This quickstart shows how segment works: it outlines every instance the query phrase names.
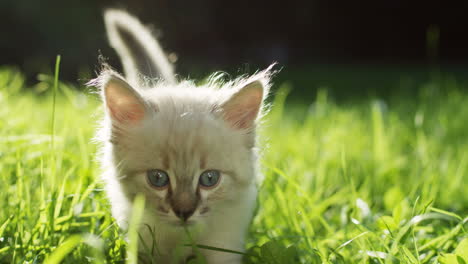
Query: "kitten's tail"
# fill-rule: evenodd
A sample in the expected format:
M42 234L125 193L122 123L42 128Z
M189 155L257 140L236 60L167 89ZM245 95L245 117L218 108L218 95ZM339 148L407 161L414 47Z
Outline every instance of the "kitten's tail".
M140 21L126 12L121 10L113 9L109 9L104 12L105 25L110 44L117 52L122 62L126 78L131 82L139 82L139 74L152 78L161 78L170 83L176 83L172 64L168 60L157 40L151 33L149 29L142 25Z

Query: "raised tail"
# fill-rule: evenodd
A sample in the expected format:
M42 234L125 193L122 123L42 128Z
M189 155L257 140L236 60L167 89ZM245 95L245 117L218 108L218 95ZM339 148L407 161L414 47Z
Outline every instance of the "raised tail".
M173 65L168 60L157 40L145 26L136 18L124 11L113 9L107 9L104 13L105 26L110 44L117 52L123 65L125 77L131 82L138 83L141 75L152 78L161 78L170 83L176 83L176 79L174 75Z

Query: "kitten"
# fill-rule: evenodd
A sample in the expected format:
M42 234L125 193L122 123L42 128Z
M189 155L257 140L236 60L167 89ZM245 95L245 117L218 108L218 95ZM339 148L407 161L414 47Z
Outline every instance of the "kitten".
M105 108L105 117L99 138L103 144L102 154L103 176L113 215L120 226L125 229L129 221L135 196L140 193L144 195L146 201L140 233L144 243L151 247L154 241L157 249L151 257L158 263L182 263L193 255L192 248L183 245L189 243L184 228L188 228L195 243L210 246L240 251L244 251L244 240L249 223L252 217L257 193L256 180L259 176L256 148L256 127L263 108L263 102L268 93L271 67L248 78L242 78L222 84L213 77L207 84L196 87L192 81L176 81L172 66L168 61L158 43L138 20L123 11L107 10L104 15L110 44L115 48L123 63L125 78L107 67L91 83L100 89ZM203 249L199 250L208 263L241 263L241 255Z

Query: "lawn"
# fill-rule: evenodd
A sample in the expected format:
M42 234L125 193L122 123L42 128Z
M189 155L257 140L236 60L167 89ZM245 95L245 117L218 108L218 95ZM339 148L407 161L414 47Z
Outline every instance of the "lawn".
M298 87L287 82L276 83L273 104L261 130L262 160L264 180L260 190L258 210L249 231L246 263L436 263L456 264L468 263L468 106L468 87L449 75L443 74L410 85L413 97L395 94L386 98L368 98L337 103L324 87L309 101L288 99L288 93L298 94ZM127 246L124 235L114 223L99 178L99 167L96 161L96 146L92 140L97 121L101 116L100 102L92 89L76 84L59 83L55 93L54 76L40 75L39 82L27 88L22 73L3 67L0 74L0 263L123 263L134 245Z

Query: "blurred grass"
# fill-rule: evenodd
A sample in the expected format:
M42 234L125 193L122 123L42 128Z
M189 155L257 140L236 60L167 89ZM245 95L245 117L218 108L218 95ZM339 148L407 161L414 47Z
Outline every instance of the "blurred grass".
M412 95L395 93L383 100L378 97L337 104L329 89L321 88L312 101L295 97L296 83L279 83L273 107L262 130L264 148L262 161L265 180L260 189L259 208L250 230L247 263L458 263L457 258L467 262L468 175L468 94L464 84L451 77L441 75L419 82L407 82ZM91 142L100 110L98 99L89 90L77 89L72 84L60 83L55 102L55 129L51 134L54 76L41 75L37 84L26 90L22 73L1 67L0 72L0 181L0 263L58 263L63 259L63 263L124 263L127 250L124 236L112 220L99 178L95 155L96 148ZM286 101L291 90L294 99Z

